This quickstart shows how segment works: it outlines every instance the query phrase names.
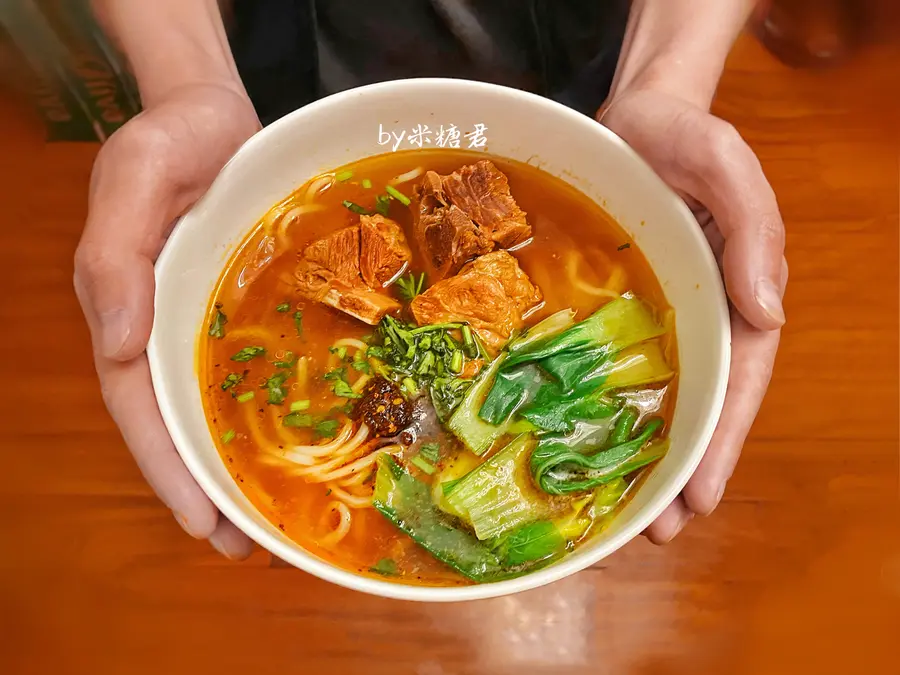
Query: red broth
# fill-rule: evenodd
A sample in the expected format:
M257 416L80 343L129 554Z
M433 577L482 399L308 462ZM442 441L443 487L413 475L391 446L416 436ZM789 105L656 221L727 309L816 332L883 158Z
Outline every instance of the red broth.
M358 216L343 206L344 201L369 205L391 179L419 166L445 175L485 155L449 150L399 152L365 159L325 175L346 178L312 197L309 182L267 213L235 253L222 274L210 304L208 321L212 322L219 307L228 318L223 339L202 338L199 367L210 428L229 471L251 502L290 538L315 555L349 571L382 577L374 570L383 559L392 560L397 573L387 577L397 582L436 586L473 583L430 555L373 508L352 508L350 529L337 545L323 544L340 524L335 492L321 483L311 483L262 450L317 442L313 429L288 429L280 424L292 401L309 401L309 411L326 413L347 402L337 398L321 377L335 366L336 356L328 350L337 340L371 335L374 328L328 307L300 298L291 281L299 250L311 241L358 221ZM656 277L636 245L600 206L562 181L528 165L491 156L497 167L507 175L513 197L527 214L534 233L533 242L513 253L524 271L543 292L544 307L527 318L529 326L561 309L574 308L580 321L610 299L599 289L636 293L669 322L672 314ZM287 351L302 357L305 379L292 378L285 383L286 401L281 405L269 405L263 386ZM675 380L658 390L659 413L668 423L674 406ZM411 211L395 200L388 215L402 225L409 241L413 243ZM268 350L265 357L237 363L230 357L250 344L261 344ZM621 507L597 520L582 541L596 534ZM670 331L666 346L667 360L675 368L674 331ZM242 381L224 391L222 385L230 374L239 375ZM423 267L413 245L413 273ZM409 196L416 181L396 186ZM301 332L297 330L295 312L302 311ZM289 212L296 206L306 209L297 217ZM331 413L343 422L342 412Z

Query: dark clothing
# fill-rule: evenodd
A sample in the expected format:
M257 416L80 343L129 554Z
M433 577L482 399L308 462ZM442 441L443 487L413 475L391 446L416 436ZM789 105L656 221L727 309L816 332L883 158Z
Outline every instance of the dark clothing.
M622 41L628 9L628 0L235 0L228 34L240 73L264 125L322 96L367 83L413 77L453 77L487 81L531 91L557 100L592 116L608 94Z

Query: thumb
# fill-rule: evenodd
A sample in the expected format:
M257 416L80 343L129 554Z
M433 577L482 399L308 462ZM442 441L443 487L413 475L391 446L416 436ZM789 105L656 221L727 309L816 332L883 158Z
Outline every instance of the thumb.
M148 258L133 253L107 250L95 244L82 244L76 252L74 282L75 291L87 319L96 353L107 358L122 361L133 359L145 349L152 326L152 317L154 286L153 265Z
M785 233L775 194L765 177L760 162L735 129L730 124L706 114L688 127L689 133L682 135L679 144L679 164L687 169L681 188L708 208L725 240L723 259L724 278L729 297L739 312L750 324L759 329L772 330L779 328L786 322L782 304Z

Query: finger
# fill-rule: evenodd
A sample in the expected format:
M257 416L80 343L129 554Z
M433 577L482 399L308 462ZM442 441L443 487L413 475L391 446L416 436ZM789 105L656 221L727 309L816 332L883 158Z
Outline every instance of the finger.
M254 548L254 542L223 516L220 514L216 529L208 539L213 548L227 558L234 560L243 560L250 556Z
M643 533L653 544L661 545L670 542L681 531L694 515L686 505L683 497L679 495Z
M781 331L763 331L753 328L738 313L732 312L732 359L725 401L719 422L703 459L683 492L686 503L693 512L705 515L713 511L721 499L727 482L733 472L741 452L742 447L757 414L770 380Z
M725 240L724 265L726 287L733 303L750 324L763 330L772 330L784 325L785 319L781 297L781 277L784 248L784 227L773 190L766 179L758 159L733 127L722 120L703 114L686 126L689 133L681 135L677 148L678 163L683 169L680 187L700 201L710 210Z
M160 498L174 513L177 520L188 533L197 538L206 539L215 531L218 518L217 510L194 480L175 449L158 409L153 390L146 355L141 355L125 363L100 358L96 363L107 408L118 426L142 473L152 488Z

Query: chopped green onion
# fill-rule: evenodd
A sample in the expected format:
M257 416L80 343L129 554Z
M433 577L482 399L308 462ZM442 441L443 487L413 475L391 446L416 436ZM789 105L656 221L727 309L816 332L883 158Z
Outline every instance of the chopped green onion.
M345 182L354 176L354 172L350 170L346 170L338 173L335 176L335 180L339 182Z
M345 199L342 203L344 207L348 209L352 212L361 215L373 215L373 212L355 203Z
M295 326L298 336L302 336L303 330L302 322L303 316L302 310L296 310L293 315Z
M461 330L464 344L468 355L473 359L477 354L477 347L473 338L472 330L468 325L464 325Z
M425 473L429 475L433 475L436 471L436 467L425 459L420 455L416 455L411 459L411 463Z
M361 184L364 189L371 189L372 185L372 184L370 180L370 179L366 178L362 179Z
M229 429L221 435L221 440L223 444L227 444L235 438L236 434L235 429Z
M445 330L461 329L466 324L456 323L444 323L442 324L432 324L418 327L411 330L409 334L415 335L427 332Z
M280 313L285 313L289 311L291 306L289 302L284 302L276 306L276 311Z
M236 397L237 401L243 403L247 402L253 399L255 395L253 391L248 391Z
M411 395L417 393L418 387L415 382L412 378L407 377L403 379L402 387L407 393Z
M617 247L617 250L620 251L631 248L630 247L630 243L626 243Z
M239 384L243 379L243 374L231 373L226 377L221 385L221 389L225 391Z
M266 353L266 348L259 346L250 346L242 349L237 353L231 357L231 361L242 362L246 362Z
M375 210L380 214L385 217L388 215L390 203L390 197L387 195L378 195L376 198L376 203Z
M225 333L224 327L228 320L226 315L221 311L222 305L221 303L215 303L216 314L210 324L208 335L215 338L220 339L224 337Z
M392 197L399 201L405 206L410 206L411 200L406 196L391 185L387 185L385 189L388 194Z
M310 408L310 400L301 400L292 402L289 407L291 412L303 411Z
M459 350L454 350L451 361L450 368L452 372L457 373L461 372L463 365L463 353Z

